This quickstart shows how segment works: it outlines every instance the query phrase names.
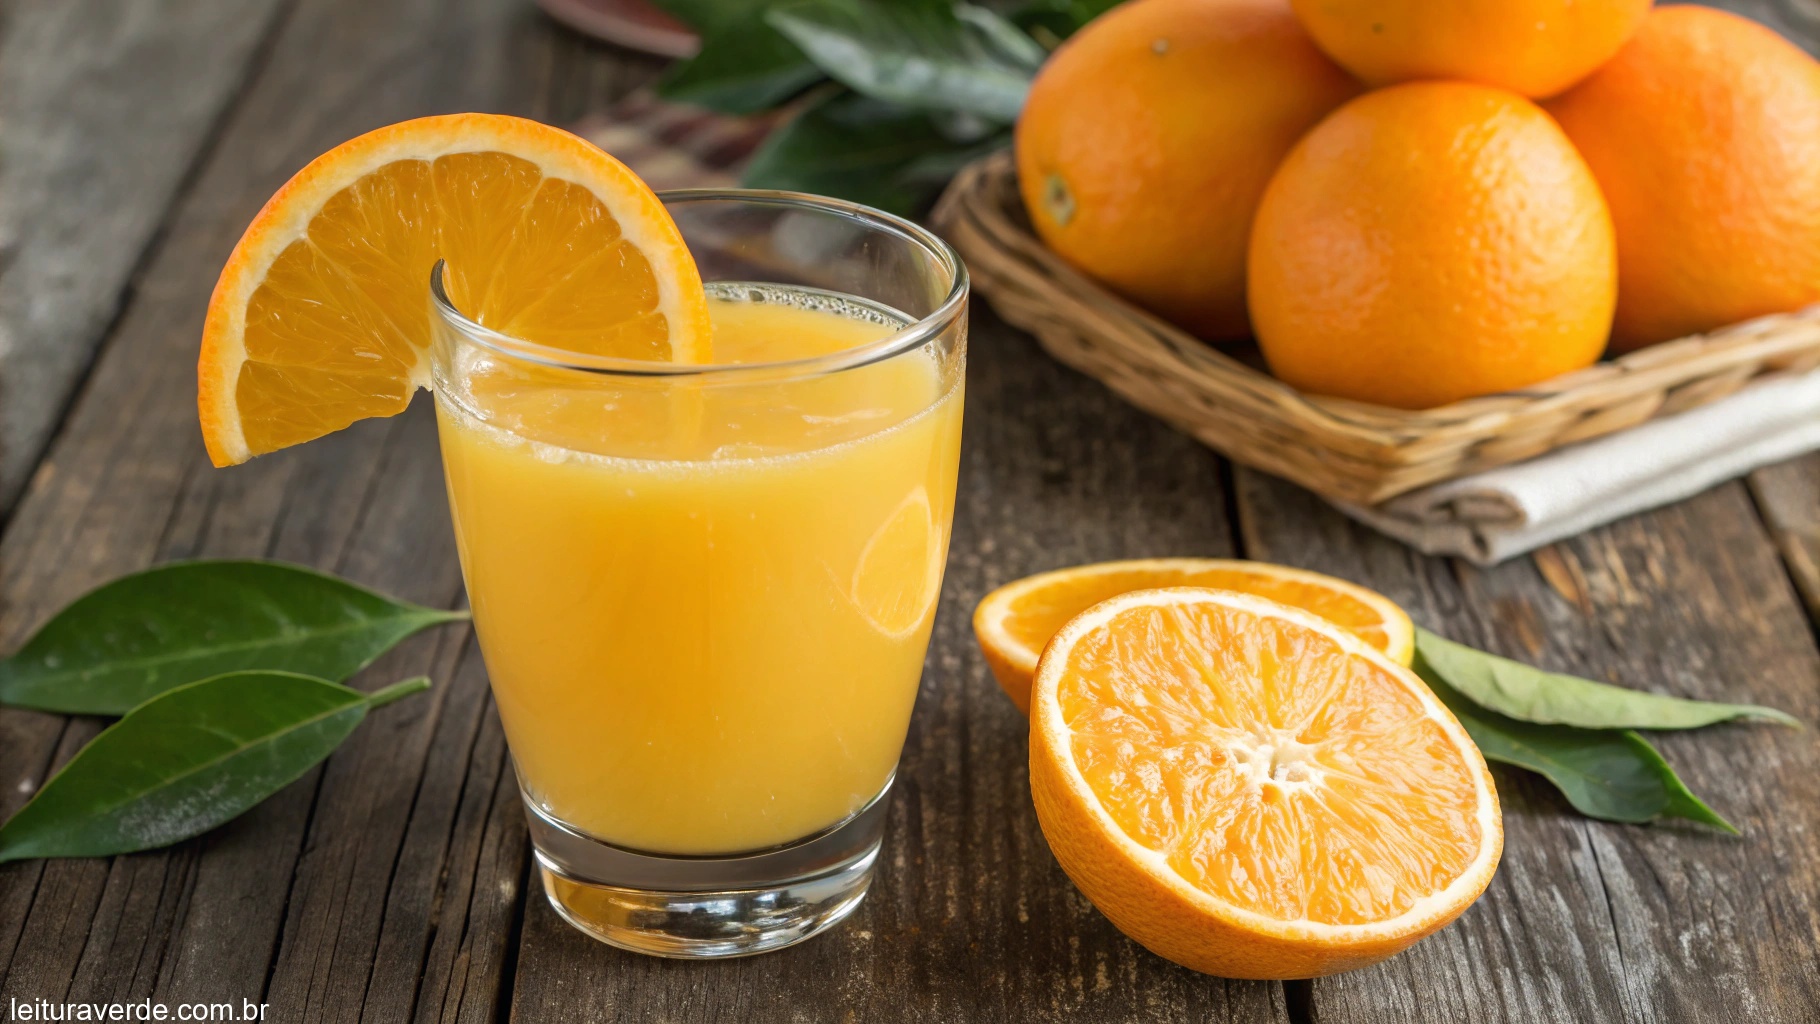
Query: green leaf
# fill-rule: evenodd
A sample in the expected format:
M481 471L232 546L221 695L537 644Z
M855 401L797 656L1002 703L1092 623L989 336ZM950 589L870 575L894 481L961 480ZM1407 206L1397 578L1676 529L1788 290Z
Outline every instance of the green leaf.
M1125 0L1030 0L1011 11L1010 18L1017 23L1036 16L1057 15L1065 17L1072 28L1077 29L1122 3Z
M752 12L764 10L787 0L650 0L653 4L699 32L710 31L744 22ZM943 3L945 0L884 0L889 3L920 5Z
M763 6L748 0L654 0L654 5L666 11L699 32L709 30L738 20L755 6Z
M1048 56L1048 51L1018 25L988 8L958 1L951 7L954 16L979 34L981 38L1000 54L1028 70L1033 71L1039 68Z
M1519 721L1475 705L1436 673L1419 646L1412 667L1454 714L1487 759L1531 770L1550 780L1576 810L1593 818L1637 824L1661 817L1677 817L1707 824L1737 835L1738 830L1693 794L1654 748L1633 730L1585 729L1556 724L1539 724Z
M969 144L956 143L947 148L934 148L906 164L896 178L908 186L925 186L927 197L932 198L967 164L1010 145L1011 139L1009 132L1001 132Z
M244 669L282 670L335 680L345 679L409 635L436 624L467 618L467 614L405 604L310 569L270 562L198 561L168 564L114 580L82 596L53 617L15 655L0 662L0 703L52 712L118 715L169 689L219 674Z
M981 7L891 4L874 0L811 0L771 9L766 18L829 76L868 97L909 108L959 110L1002 124L1015 121L1044 50L1019 29Z
M333 751L372 708L429 687L427 678L407 680L370 695L324 680L283 672L236 672L198 681L163 694L139 706L90 742L0 829L0 862L27 858L104 856L164 846L201 834L236 817L289 784Z
M1117 5L1123 0L1034 0L1012 10L1009 19L1050 49L1103 13Z
M751 114L774 108L825 78L824 73L804 56L798 48L764 20L764 6L746 2L738 13L700 29L702 48L694 58L674 65L659 82L659 91L664 97L733 115Z
M1799 728L1800 722L1782 711L1757 705L1708 702L1655 694L1549 672L1470 648L1418 628L1415 642L1431 669L1454 688L1479 705L1523 721L1572 725L1592 729L1690 729L1739 718L1760 718Z
M839 197L910 216L930 201L961 163L1007 144L1002 130L985 139L952 140L935 117L843 91L824 98L772 133L755 154L743 177L748 187L795 190Z

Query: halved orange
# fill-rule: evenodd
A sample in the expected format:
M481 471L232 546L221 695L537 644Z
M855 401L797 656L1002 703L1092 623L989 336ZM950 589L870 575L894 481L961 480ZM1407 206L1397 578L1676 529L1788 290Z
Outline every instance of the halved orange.
M1100 603L1066 624L1040 659L1032 693L1030 775L1037 816L1053 853L1084 894L1125 934L1167 959L1199 971L1234 978L1304 978L1357 968L1391 955L1453 920L1483 892L1495 870L1503 843L1496 789L1479 752L1452 715L1411 672L1347 630L1305 611L1254 596L1197 587L1137 591Z
M707 362L711 331L700 276L675 225L654 193L622 163L571 133L518 117L456 113L393 124L344 143L312 161L272 197L247 229L221 273L208 309L198 370L200 420L210 457L217 466L230 465L340 429L359 419L400 413L417 388L429 386L430 270L442 258L451 299L470 319L511 336L569 351L680 362Z
M1152 558L1082 565L1034 575L1009 583L988 594L976 608L973 621L976 636L995 678L1020 711L1028 711L1030 683L1043 647L1067 621L1094 604L1129 591L1164 587L1197 586L1254 594L1306 610L1347 628L1400 663L1408 666L1415 650L1413 625L1405 612L1384 596L1355 584L1318 573L1268 563L1243 560L1187 558Z

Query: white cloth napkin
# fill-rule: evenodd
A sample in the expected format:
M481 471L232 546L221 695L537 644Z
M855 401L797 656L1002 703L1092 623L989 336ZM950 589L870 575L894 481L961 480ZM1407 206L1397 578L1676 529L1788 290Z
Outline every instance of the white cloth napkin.
M1461 556L1487 566L1625 516L1679 500L1765 465L1820 449L1820 370L1761 379L1722 400L1521 462L1424 488L1371 507L1339 504L1345 513L1426 553Z

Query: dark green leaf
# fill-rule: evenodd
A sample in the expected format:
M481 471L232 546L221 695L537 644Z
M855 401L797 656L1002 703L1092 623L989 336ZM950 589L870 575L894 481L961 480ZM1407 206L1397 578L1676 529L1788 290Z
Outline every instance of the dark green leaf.
M1743 717L1759 718L1798 727L1800 722L1783 712L1758 705L1708 702L1678 698L1604 684L1572 676L1544 671L1518 662L1488 654L1418 629L1415 642L1431 668L1454 688L1479 705L1526 722L1567 724L1591 729L1637 729L1666 730L1694 728Z
M103 856L159 847L196 836L234 818L292 782L334 750L372 708L428 687L428 679L411 679L369 695L322 679L282 672L236 672L176 688L140 706L91 741L0 829L0 862L27 858Z
M729 14L700 29L703 44L696 57L673 66L660 82L659 91L666 97L732 115L750 114L774 108L826 77L795 45L765 21L763 4L745 3L737 14Z
M749 164L743 181L750 187L785 189L836 196L901 214L912 215L934 196L958 164L1004 144L1003 133L984 140L953 141L930 114L908 110L843 91L821 100L772 133Z
M990 48L1030 72L1040 67L1047 57L1047 50L1017 25L989 8L958 1L952 7L954 16L975 31Z
M967 164L1009 145L1011 140L1008 132L1002 132L970 144L955 143L949 148L934 149L909 162L898 175L898 180L912 186L926 186L930 197L937 193Z
M959 110L1003 124L1014 122L1044 51L1018 29L983 8L963 8L965 16L938 5L889 4L876 0L811 0L770 9L768 20L832 78L867 96L907 108Z
M739 20L755 7L762 7L763 3L755 3L750 0L654 0L654 5L666 11L699 32L710 30Z
M117 579L84 595L57 614L13 656L0 662L0 703L54 712L118 715L167 690L214 675L244 669L282 670L335 680L345 679L407 636L435 624L466 618L466 613L437 610L399 602L313 570L269 562L199 561L168 564Z
M1038 41L1051 48L1077 31L1095 18L1117 5L1123 0L1033 0L1014 9L1010 14L1010 20L1027 31Z
M1412 667L1453 712L1486 758L1539 773L1556 786L1574 808L1591 817L1622 822L1643 822L1662 817L1676 817L1704 823L1735 834L1738 830L1691 793L1657 751L1637 733L1627 730L1579 728L1518 721L1473 704L1436 673L1419 647Z

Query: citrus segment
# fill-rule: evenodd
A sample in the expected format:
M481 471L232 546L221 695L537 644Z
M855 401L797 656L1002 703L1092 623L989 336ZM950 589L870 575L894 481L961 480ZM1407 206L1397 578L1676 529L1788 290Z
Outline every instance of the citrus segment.
M406 121L356 138L313 160L266 203L230 256L211 299L199 363L199 413L211 457L217 465L232 464L334 431L365 417L396 415L430 379L428 274L437 259L445 260L448 296L466 315L494 330L555 349L627 358L703 362L709 341L706 300L693 261L661 202L630 170L592 145L568 133L532 121L498 115L460 114Z
M1071 618L1099 602L1127 592L1162 587L1195 586L1254 594L1305 610L1347 628L1400 663L1408 664L1413 652L1413 627L1407 615L1390 600L1368 589L1326 575L1268 563L1220 559L1167 558L1108 562L1069 568L1031 576L996 589L980 602L973 617L976 636L997 681L1020 710L1028 711L1030 681L1045 643Z
M927 621L938 594L944 553L943 540L925 489L919 487L903 500L866 542L857 563L851 587L852 600L868 623L882 633L895 637L908 636Z
M1485 762L1455 719L1408 670L1338 626L1286 605L1230 591L1172 588L1129 593L1094 606L1058 632L1041 659L1032 695L1031 780L1038 816L1053 852L1084 893L1125 933L1160 955L1194 969L1231 977L1294 979L1358 967L1394 953L1457 917L1488 885L1503 844L1498 802Z

